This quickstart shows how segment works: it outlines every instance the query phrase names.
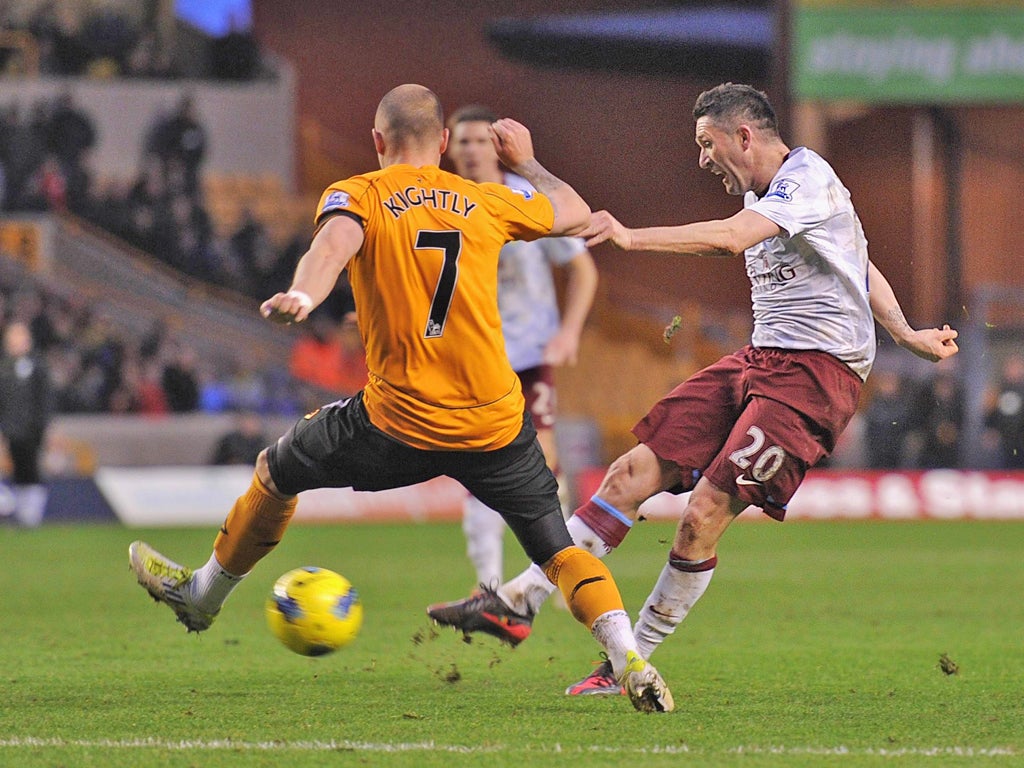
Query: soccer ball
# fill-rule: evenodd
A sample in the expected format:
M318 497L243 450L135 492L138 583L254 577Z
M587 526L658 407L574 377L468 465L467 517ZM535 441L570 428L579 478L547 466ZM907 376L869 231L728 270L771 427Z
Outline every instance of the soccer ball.
M318 656L328 654L352 642L360 630L363 618L363 608L356 590L346 578L328 569L309 566L288 571L277 580L265 605L266 618L272 633L288 648L299 655Z

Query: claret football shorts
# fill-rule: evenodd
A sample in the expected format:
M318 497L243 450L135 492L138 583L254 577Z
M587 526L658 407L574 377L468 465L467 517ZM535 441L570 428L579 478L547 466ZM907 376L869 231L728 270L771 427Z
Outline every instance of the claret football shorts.
M679 464L684 482L681 490L690 490L702 474L718 488L765 511L772 518L783 520L786 506L809 468L833 451L838 438L855 412L862 382L850 368L831 355L817 351L745 347L696 373L661 399L633 429L635 436L661 458Z

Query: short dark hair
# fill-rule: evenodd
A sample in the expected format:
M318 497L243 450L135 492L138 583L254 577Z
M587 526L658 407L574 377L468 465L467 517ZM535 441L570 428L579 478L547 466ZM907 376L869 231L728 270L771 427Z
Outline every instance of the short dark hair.
M703 92L698 96L693 109L693 120L706 116L716 123L729 124L740 122L748 122L759 128L778 135L779 131L778 122L775 112L766 94L748 85L727 82Z
M450 116L448 122L449 129L454 128L458 124L464 122L479 122L494 123L498 118L495 112L490 108L481 104L469 104L455 110Z

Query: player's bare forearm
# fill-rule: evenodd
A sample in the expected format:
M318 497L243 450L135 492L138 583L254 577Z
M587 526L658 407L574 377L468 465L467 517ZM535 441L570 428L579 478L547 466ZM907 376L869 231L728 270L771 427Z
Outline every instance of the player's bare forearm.
M529 130L525 126L510 118L503 118L492 123L489 129L498 157L505 166L526 179L541 193L549 198L554 209L554 224L551 235L571 235L582 231L587 224L590 214L589 206L570 185L552 174L536 160Z
M342 271L361 245L363 235L361 226L350 218L338 216L330 220L318 231L308 251L300 258L290 288L285 292L276 294L261 304L261 314L272 321L286 324L303 321L332 291Z
M564 305L562 313L562 328L570 332L578 339L581 334L588 315L595 299L599 279L598 270L591 254L587 251L582 251L567 265L568 275L564 296Z
M891 286L885 277L872 262L868 263L869 304L874 317L898 344L903 345L903 341L909 338L914 330L907 321Z
M554 210L554 223L551 231L551 235L575 235L582 231L588 224L591 212L589 205L583 199L570 185L552 174L535 159L531 158L510 169L529 181L537 191L549 198Z
M950 357L957 353L959 348L955 340L959 333L946 324L941 328L930 328L915 330L906 319L893 290L888 281L873 263L869 262L869 302L874 317L890 335L896 343L922 358L934 362Z
M633 229L626 228L605 210L592 215L590 225L581 235L589 247L608 240L624 250L643 251L692 256L732 256L742 253L745 249L770 237L778 235L780 231L778 225L757 213L744 210L727 219L705 221L676 226L663 226Z

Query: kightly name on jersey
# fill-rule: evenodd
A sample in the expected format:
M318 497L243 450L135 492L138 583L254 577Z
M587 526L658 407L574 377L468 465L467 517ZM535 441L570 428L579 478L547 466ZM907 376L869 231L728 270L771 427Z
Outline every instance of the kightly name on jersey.
M438 209L450 210L454 214L466 217L477 205L461 194L445 189L438 189L410 186L401 191L397 191L383 202L384 207L397 219L411 208L419 206L428 206Z

